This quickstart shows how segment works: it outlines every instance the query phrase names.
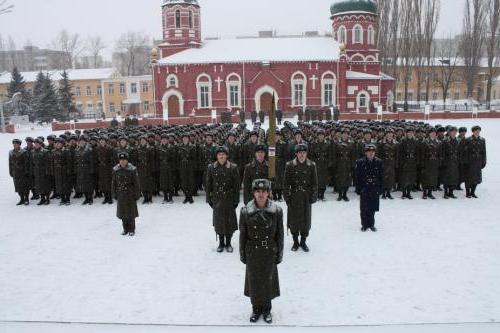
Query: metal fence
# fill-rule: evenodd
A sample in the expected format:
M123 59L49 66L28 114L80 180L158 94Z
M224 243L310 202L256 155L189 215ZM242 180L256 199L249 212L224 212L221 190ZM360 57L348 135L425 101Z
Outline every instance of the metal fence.
M496 104L491 104L489 108L486 104L435 104L431 105L431 111L448 111L452 112L454 111L465 112L469 111L472 112L475 107L479 111L500 110L500 103L494 103ZM408 112L425 112L425 105L414 104L408 103ZM395 103L396 110L404 110L404 103Z

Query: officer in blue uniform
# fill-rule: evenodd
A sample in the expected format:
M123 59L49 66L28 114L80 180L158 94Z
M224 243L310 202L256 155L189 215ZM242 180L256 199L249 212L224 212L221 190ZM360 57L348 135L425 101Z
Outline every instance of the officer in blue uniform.
M360 159L356 163L356 192L360 197L361 222L362 226L361 231L365 232L369 229L374 232L376 232L375 223L375 212L379 211L379 197L383 190L383 163L381 159L375 157L376 147L374 144L369 144L365 146L365 152L366 156Z

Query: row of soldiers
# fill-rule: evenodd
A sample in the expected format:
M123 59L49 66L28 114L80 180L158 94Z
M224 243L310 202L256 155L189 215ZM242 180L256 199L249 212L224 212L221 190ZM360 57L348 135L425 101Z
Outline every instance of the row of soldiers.
M321 122L325 120L328 121L338 121L340 115L340 111L336 106L331 108L311 109L310 108L300 109L297 111L298 121L308 123L317 121ZM253 124L260 122L262 125L265 121L265 117L268 116L268 113L262 110L258 112L254 110L250 112L250 118ZM275 115L278 125L282 125L283 114L282 110L279 109L275 111ZM246 122L246 111L242 109L239 113L241 123Z
M415 190L422 190L424 199L434 199L433 190L440 190L444 185L444 199L456 198L454 191L460 188L462 183L466 183L466 197L477 199L476 188L482 181L482 170L486 165L486 142L480 135L482 127L476 126L472 127L472 135L467 138L467 129L463 127L459 129L453 126L430 125L419 122L408 123L399 121L376 123L351 122L332 128L325 123L307 124L299 124L295 141L308 140L311 144L311 159L317 163L321 197L328 184L332 184L339 195L338 200L348 201L347 190L355 180L354 164L356 160L364 156L364 147L369 144L374 144L377 150L376 154L384 163L384 189L382 199L393 199L391 192L395 189L402 190L402 199L413 199L411 192ZM282 154L286 155L286 145Z
M49 204L51 198L61 197L61 204L69 204L71 192L75 192L75 197L85 197L84 204L92 204L95 197L104 197L103 203L109 204L113 202L111 194L111 170L118 162L118 155L123 152L128 154L130 161L138 170L144 204L151 203L153 196L162 193L165 203L171 203L182 189L185 203L192 203L200 190L204 189L206 177L207 166L216 160L216 146L224 145L228 148L228 160L237 165L244 189L250 189L253 179L268 179L268 162L267 134L257 122L251 131L243 123L235 127L228 125L153 126L145 127L99 129L63 134L58 137L51 135L46 138L26 138L26 145L23 149L21 140L13 140L14 148L10 153L9 164L16 190L20 197L19 205L29 204L28 194L32 190L34 199L40 196L40 205ZM476 186L482 182L481 171L486 165L486 141L480 136L481 128L475 125L472 136L466 137L467 129L413 122L353 122L286 123L276 134L276 177L272 180L274 199L282 200L286 163L295 158L295 147L301 143L307 144L310 159L316 163L318 172L318 199L324 200L327 187L333 186L339 201L348 201L347 192L355 180L355 161L364 156L364 145L374 143L377 148L377 156L384 161L384 191L382 197L392 199L391 192L395 189L402 190L404 198L412 199L411 191L422 189L424 198L434 198L433 191L445 185L445 198L455 198L454 192L465 181L468 197L476 197ZM251 197L251 191L243 191L245 204Z

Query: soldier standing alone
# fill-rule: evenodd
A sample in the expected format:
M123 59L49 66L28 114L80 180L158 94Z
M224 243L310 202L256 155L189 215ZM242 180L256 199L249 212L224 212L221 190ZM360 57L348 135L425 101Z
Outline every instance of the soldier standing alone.
M369 229L374 232L376 232L375 223L375 212L379 211L379 197L383 190L383 185L384 181L383 174L383 162L379 158L375 157L376 146L374 144L370 144L365 147L366 157L358 160L356 164L356 192L360 197L360 208L361 222L362 226L361 231L365 232Z
M282 209L270 200L271 183L267 180L262 179L253 181L252 187L254 199L242 208L240 216L240 260L246 267L244 295L251 298L253 312L249 322L256 323L262 314L265 323L272 324L272 317L271 312L273 299L280 296L279 280L277 266L281 263L283 256L284 238L283 215Z
M112 181L112 192L114 197L117 201L117 217L122 220L123 230L122 235L135 236L135 219L140 215L138 214L137 201L140 196L140 188L138 174L136 168L128 162L129 157L127 153L120 153L118 157L120 163L113 168Z

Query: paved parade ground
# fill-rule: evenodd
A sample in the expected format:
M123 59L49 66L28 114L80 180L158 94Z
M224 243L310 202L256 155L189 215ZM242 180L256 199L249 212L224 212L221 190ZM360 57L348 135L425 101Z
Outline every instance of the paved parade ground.
M237 252L218 254L210 209L203 196L195 197L195 205L184 206L178 197L174 205L163 205L158 197L152 206L140 206L136 238L121 237L121 225L115 216L115 206L103 205L98 201L91 207L81 205L81 200L73 200L72 205L60 207L55 201L49 206L16 207L18 199L9 176L7 159L13 137L48 135L48 130L40 129L33 132L24 131L14 135L0 135L0 325L1 332L67 332L68 325L8 323L14 321L189 325L175 330L182 332L230 332L235 328L199 328L189 326L218 325L249 326L250 302L243 295L244 267ZM306 326L357 325L353 327L317 328L310 332L438 332L444 329L456 332L476 331L487 332L498 331L500 318L500 272L498 207L500 202L500 120L450 120L453 125L470 127L479 123L487 143L488 163L477 191L478 199L466 199L463 191L457 200L444 200L441 193L436 201L423 201L419 193L413 201L399 199L381 202L381 212L376 216L379 233L359 233L359 200L351 190L349 203L335 201L329 188L326 202L314 204L309 253L291 253L292 236L286 236L283 263L279 266L281 297L273 302L274 323L279 326ZM98 326L72 325L72 332L165 332L170 326ZM420 323L482 323L478 324L368 327L363 325L416 324ZM238 247L237 235L233 247ZM240 326L242 332L250 331Z

